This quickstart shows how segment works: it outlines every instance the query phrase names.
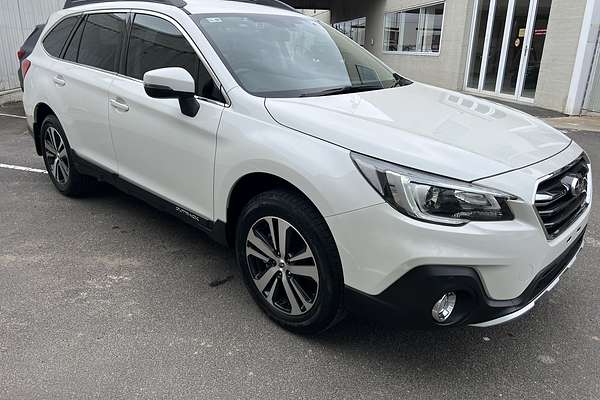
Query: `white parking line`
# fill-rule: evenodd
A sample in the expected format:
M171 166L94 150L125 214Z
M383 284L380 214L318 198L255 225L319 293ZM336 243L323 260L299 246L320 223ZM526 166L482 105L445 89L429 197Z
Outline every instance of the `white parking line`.
M17 118L22 119L26 119L26 117L25 116L21 116L17 115L9 114L0 113L0 116L9 117Z
M30 172L40 173L47 174L47 171L45 170L38 169L26 167L11 165L0 163L0 168L10 169L15 170Z

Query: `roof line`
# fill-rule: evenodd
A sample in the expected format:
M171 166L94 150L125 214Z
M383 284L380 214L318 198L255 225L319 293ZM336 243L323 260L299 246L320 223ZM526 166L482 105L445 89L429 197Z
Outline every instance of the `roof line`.
M283 9L295 12L299 11L284 2L277 0L225 0L228 1L234 1L259 5ZM66 0L64 7L65 9L78 6L99 3L119 1L125 1L123 0ZM134 1L138 1L156 3L170 5L183 9L188 4L183 0L131 0Z

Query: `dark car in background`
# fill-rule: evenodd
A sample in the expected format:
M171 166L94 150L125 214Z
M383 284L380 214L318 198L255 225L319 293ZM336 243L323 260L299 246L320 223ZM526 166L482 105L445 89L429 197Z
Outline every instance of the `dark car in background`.
M21 88L23 91L24 86L23 84L24 78L30 65L26 58L30 55L38 41L45 26L45 24L40 24L35 27L33 31L28 37L22 46L17 52L17 56L19 60L19 66L18 75L20 83Z

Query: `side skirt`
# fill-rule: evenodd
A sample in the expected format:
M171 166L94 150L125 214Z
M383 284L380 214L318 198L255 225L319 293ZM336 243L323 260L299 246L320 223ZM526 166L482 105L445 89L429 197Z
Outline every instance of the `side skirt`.
M105 182L128 194L145 202L157 209L174 216L192 226L203 231L212 239L221 245L228 246L228 242L226 236L226 224L221 221L214 222L197 215L190 211L168 201L122 178L116 173L110 172L99 166L81 157L72 149L72 157L75 168L82 174L94 177L100 181Z

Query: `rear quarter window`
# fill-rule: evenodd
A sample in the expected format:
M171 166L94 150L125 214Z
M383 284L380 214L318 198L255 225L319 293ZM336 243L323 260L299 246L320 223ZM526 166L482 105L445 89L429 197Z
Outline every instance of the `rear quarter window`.
M55 57L60 57L63 47L71 32L77 23L80 16L74 16L72 17L67 17L52 28L49 34L47 34L43 41L43 46L49 54Z

